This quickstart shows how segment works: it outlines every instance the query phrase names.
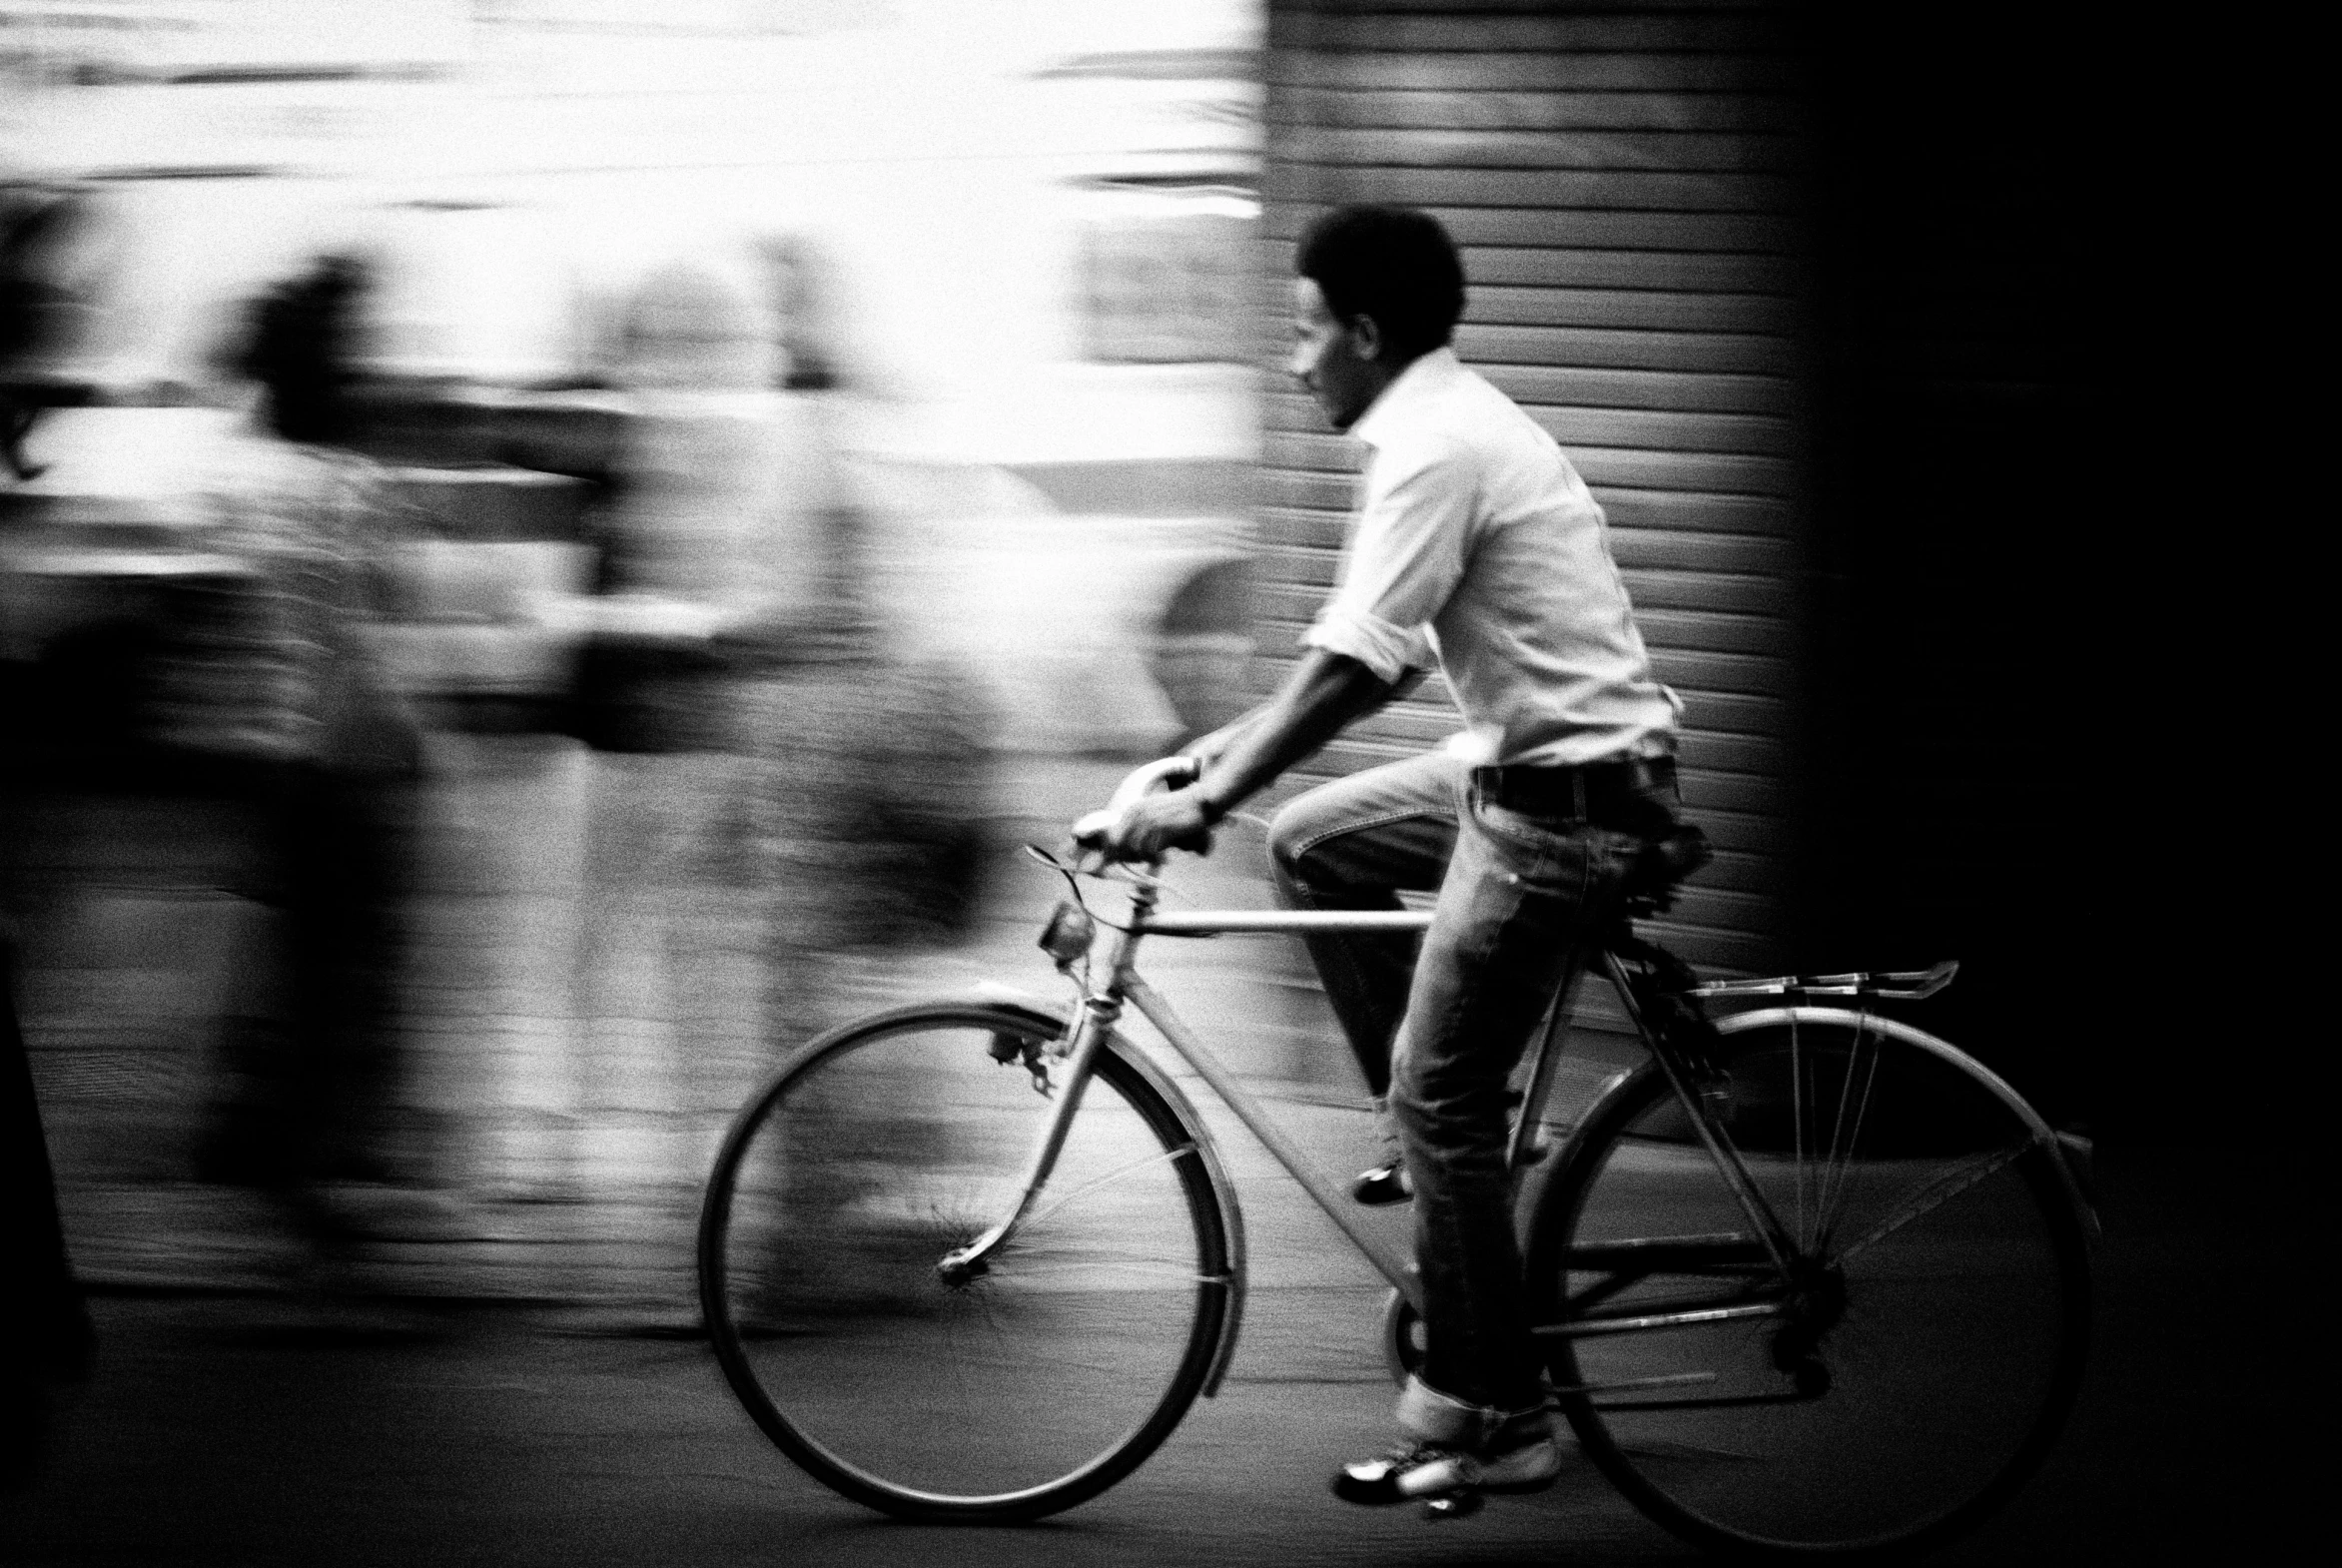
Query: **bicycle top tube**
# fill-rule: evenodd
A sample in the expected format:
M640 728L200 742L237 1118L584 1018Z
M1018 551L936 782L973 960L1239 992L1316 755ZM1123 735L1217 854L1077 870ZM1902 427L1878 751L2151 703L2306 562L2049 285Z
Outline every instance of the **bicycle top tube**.
M1299 911L1281 910L1156 911L1143 914L1133 923L1133 933L1195 937L1225 934L1303 934L1313 932L1382 932L1426 930L1432 921L1432 911Z

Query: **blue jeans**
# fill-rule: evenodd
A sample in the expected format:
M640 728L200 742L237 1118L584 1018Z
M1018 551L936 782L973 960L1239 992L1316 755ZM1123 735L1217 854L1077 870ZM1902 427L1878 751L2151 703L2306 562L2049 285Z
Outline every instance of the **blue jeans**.
M1279 888L1296 908L1395 909L1397 890L1438 888L1437 911L1415 954L1412 939L1369 936L1312 937L1309 950L1371 1089L1389 1093L1411 1184L1427 1343L1423 1381L1455 1398L1497 1409L1519 1409L1540 1401L1543 1360L1533 1341L1512 1209L1514 1184L1506 1161L1509 1079L1574 953L1611 913L1640 850L1673 819L1672 791L1640 800L1632 824L1531 816L1495 804L1461 762L1438 754L1392 764L1327 784L1289 803L1271 825L1270 846Z

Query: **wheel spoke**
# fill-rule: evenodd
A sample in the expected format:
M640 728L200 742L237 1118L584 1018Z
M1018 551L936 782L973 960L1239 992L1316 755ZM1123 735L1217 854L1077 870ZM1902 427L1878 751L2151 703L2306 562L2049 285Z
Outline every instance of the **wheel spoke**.
M1192 1260L1171 1259L1155 1252L1092 1241L1070 1241L1032 1240L1022 1231L1003 1251L988 1277L996 1281L1005 1277L1032 1278L1039 1274L1068 1273L1113 1261L1128 1270L1188 1283L1202 1283L1217 1277L1205 1272Z
M1867 1015L1857 1025L1845 1082L1841 1085L1839 1122L1844 1134L1843 1143L1833 1129L1832 1188L1819 1216L1810 1246L1816 1255L1824 1254L1840 1217L1845 1211L1864 1169L1854 1161L1871 1106L1883 1050L1875 1039L1867 1064L1863 1063L1863 1041L1870 1028ZM1858 1064L1862 1064L1863 1089L1850 1120L1847 1115L1847 1105Z
M1194 1149L1190 1143L1179 1147L1142 1156L1115 1170L1098 1176L1057 1196L1045 1206L1027 1217L1023 1226L1039 1225L1062 1208L1084 1195L1094 1193L1130 1176L1135 1173L1162 1167L1173 1161L1193 1155Z
M1796 1199L1797 1228L1794 1235L1801 1250L1807 1246L1809 1237L1806 1225L1808 1169L1805 1107L1809 1097L1807 1070L1802 1050L1802 1034L1794 1018L1789 1033L1791 1100L1791 1117L1793 1133L1793 1176Z
M1883 1220L1836 1255L1836 1262L1845 1263L1875 1244L1929 1214L1953 1197L1973 1187L2014 1163L2025 1154L2024 1146L1993 1151L1936 1178L1904 1201Z

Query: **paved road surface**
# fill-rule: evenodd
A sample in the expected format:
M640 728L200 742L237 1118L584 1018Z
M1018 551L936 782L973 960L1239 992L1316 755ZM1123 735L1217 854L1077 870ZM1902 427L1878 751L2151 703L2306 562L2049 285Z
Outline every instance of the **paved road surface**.
M829 1495L781 1461L734 1406L699 1342L584 1332L547 1309L438 1303L315 1308L279 1297L109 1296L97 1301L103 1343L98 1373L63 1412L51 1469L0 1513L0 1562L15 1565L146 1564L721 1564L1663 1563L1695 1560L1582 1471L1539 1499L1496 1501L1476 1519L1441 1525L1338 1505L1322 1489L1331 1460L1378 1445L1387 1394L1370 1351L1375 1292L1355 1279L1315 1288L1290 1280L1264 1292L1229 1388L1199 1406L1156 1460L1105 1498L1037 1528L948 1530L893 1525ZM2295 1439L2279 1413L2297 1355L2281 1334L2247 1330L2226 1315L2238 1300L2264 1300L2277 1279L2262 1226L2281 1170L2172 1150L2109 1158L2100 1350L2069 1437L2032 1489L1980 1536L1935 1559L1944 1563L2261 1561L2280 1524L2265 1498Z

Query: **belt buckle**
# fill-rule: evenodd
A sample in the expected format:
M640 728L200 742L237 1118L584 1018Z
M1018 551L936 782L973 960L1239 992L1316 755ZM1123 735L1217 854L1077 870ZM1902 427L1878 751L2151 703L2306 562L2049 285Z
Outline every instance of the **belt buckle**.
M1500 799L1513 808L1530 815L1547 817L1562 816L1568 820L1585 821L1589 815L1587 774L1584 766L1561 766L1553 767L1526 767L1503 771L1512 775L1514 783L1500 786ZM1565 778L1568 786L1566 792L1559 788Z

